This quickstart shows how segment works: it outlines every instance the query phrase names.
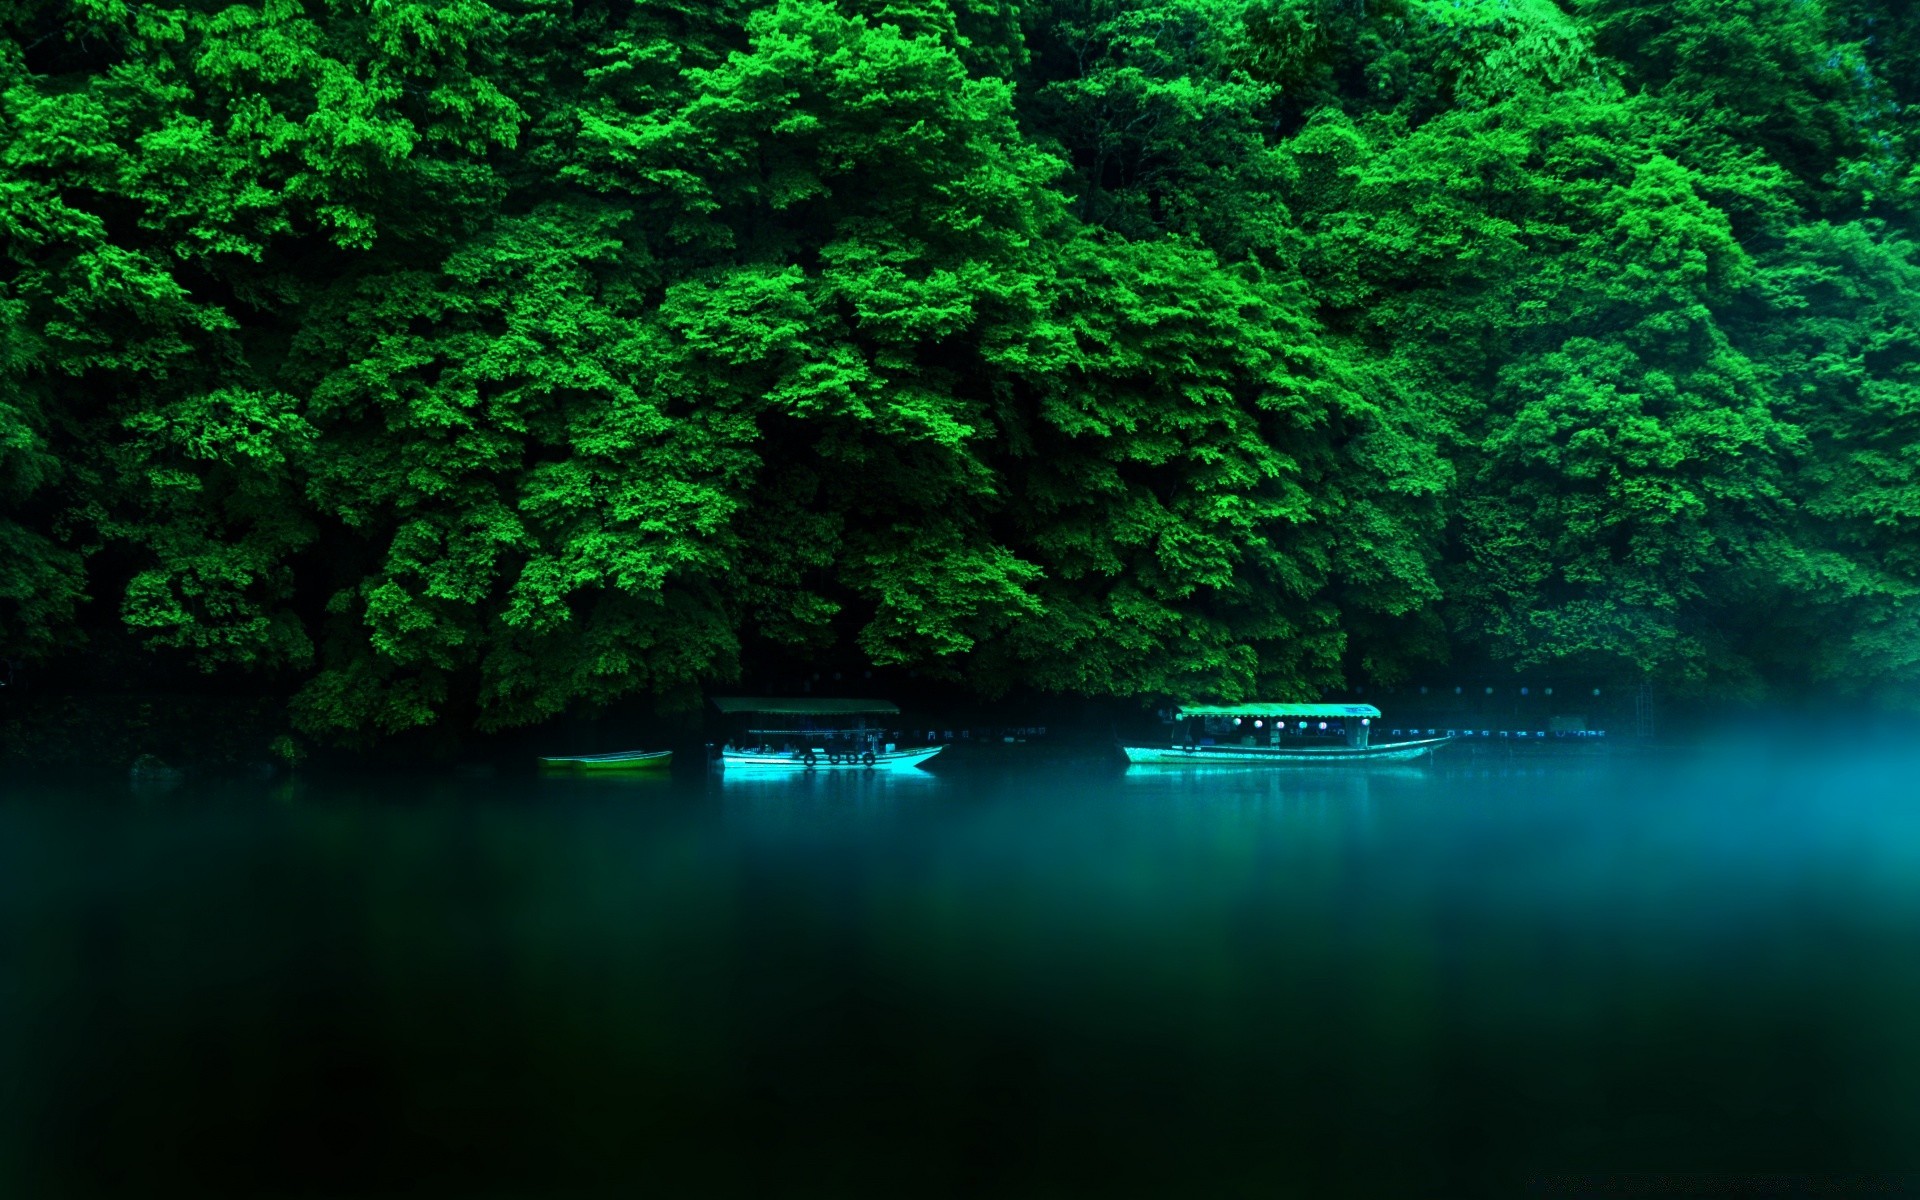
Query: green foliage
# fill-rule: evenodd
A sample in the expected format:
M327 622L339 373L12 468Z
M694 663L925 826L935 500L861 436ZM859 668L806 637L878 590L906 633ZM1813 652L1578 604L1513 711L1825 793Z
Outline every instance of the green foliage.
M1804 434L1790 490L1797 501L1793 549L1777 563L1789 603L1784 622L1790 632L1775 650L1808 675L1850 690L1909 705L1916 703L1915 672L1920 662L1920 423L1920 266L1913 243L1870 221L1841 224L1811 223L1795 230L1765 262L1747 332L1787 414Z
M1631 674L1707 691L1819 684L1920 703L1920 494L1912 87L1920 44L1890 0L1386 0L1049 0L785 0L607 5L260 0L224 5L43 0L0 11L0 657L38 663L105 639L210 673L255 672L313 736L358 741L439 723L495 729L642 692L669 706L771 663L901 665L979 688L1229 699L1397 680L1437 660Z
M1803 204L1829 210L1872 200L1875 191L1900 188L1908 157L1895 116L1898 106L1888 88L1899 76L1879 76L1872 70L1866 48L1821 0L1682 0L1678 3L1643 0L1583 0L1575 9L1588 20L1598 47L1624 65L1626 75L1657 93L1672 110L1688 117L1703 148L1726 156L1757 149L1793 177L1795 198Z
M44 654L75 636L75 612L84 595L81 553L52 535L48 495L63 476L60 460L50 451L36 414L21 403L28 398L14 384L12 398L0 393L0 510L0 614L0 659Z

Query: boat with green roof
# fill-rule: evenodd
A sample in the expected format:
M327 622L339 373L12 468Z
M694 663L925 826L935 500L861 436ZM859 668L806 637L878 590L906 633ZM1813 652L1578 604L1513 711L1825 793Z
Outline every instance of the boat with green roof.
M1173 733L1167 745L1121 745L1131 765L1327 765L1360 762L1402 761L1425 756L1453 741L1451 735L1379 744L1371 742L1373 722L1382 715L1375 706L1363 704L1308 704L1259 701L1232 705L1185 704L1174 711Z

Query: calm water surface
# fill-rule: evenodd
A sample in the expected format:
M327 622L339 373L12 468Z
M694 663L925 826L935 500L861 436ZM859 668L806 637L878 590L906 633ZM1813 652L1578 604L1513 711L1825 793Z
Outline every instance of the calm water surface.
M1604 1187L1686 1172L1705 1195L1714 1172L1901 1193L1920 1173L1920 758L1903 751L1817 760L1750 745L1659 760L1441 758L1430 766L1291 772L1032 768L751 780L688 772L669 778L265 783L138 796L115 786L0 785L0 1196L191 1195L1525 1195L1584 1176Z

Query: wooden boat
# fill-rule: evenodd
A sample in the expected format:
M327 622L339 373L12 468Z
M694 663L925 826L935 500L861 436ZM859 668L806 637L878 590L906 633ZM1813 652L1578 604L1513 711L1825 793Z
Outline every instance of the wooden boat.
M670 765L673 752L669 750L632 751L580 756L548 756L539 758L541 766L548 769L575 770L595 772L663 769Z
M941 752L944 746L904 745L898 733L889 733L879 718L899 716L899 708L888 701L860 699L721 697L712 702L723 715L745 717L759 727L748 728L722 748L717 761L724 770L760 772L888 771L914 769Z
M1382 715L1373 705L1255 702L1236 705L1187 705L1175 710L1174 734L1167 745L1122 745L1130 765L1329 765L1362 762L1406 761L1427 755L1454 740L1446 736L1372 745L1371 723Z

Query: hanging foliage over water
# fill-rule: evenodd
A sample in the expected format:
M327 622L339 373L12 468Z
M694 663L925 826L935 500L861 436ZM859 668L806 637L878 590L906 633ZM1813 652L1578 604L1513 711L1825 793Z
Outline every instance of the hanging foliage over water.
M284 688L305 731L354 739L444 722L495 729L640 692L682 700L766 662L904 665L993 692L1018 685L1098 695L1304 695L1448 662L1601 671L1720 691L1819 686L1914 701L1920 670L1920 185L1913 169L1915 22L1894 0L1383 0L1045 0L738 0L152 3L16 0L0 6L0 652L23 664L107 653Z

